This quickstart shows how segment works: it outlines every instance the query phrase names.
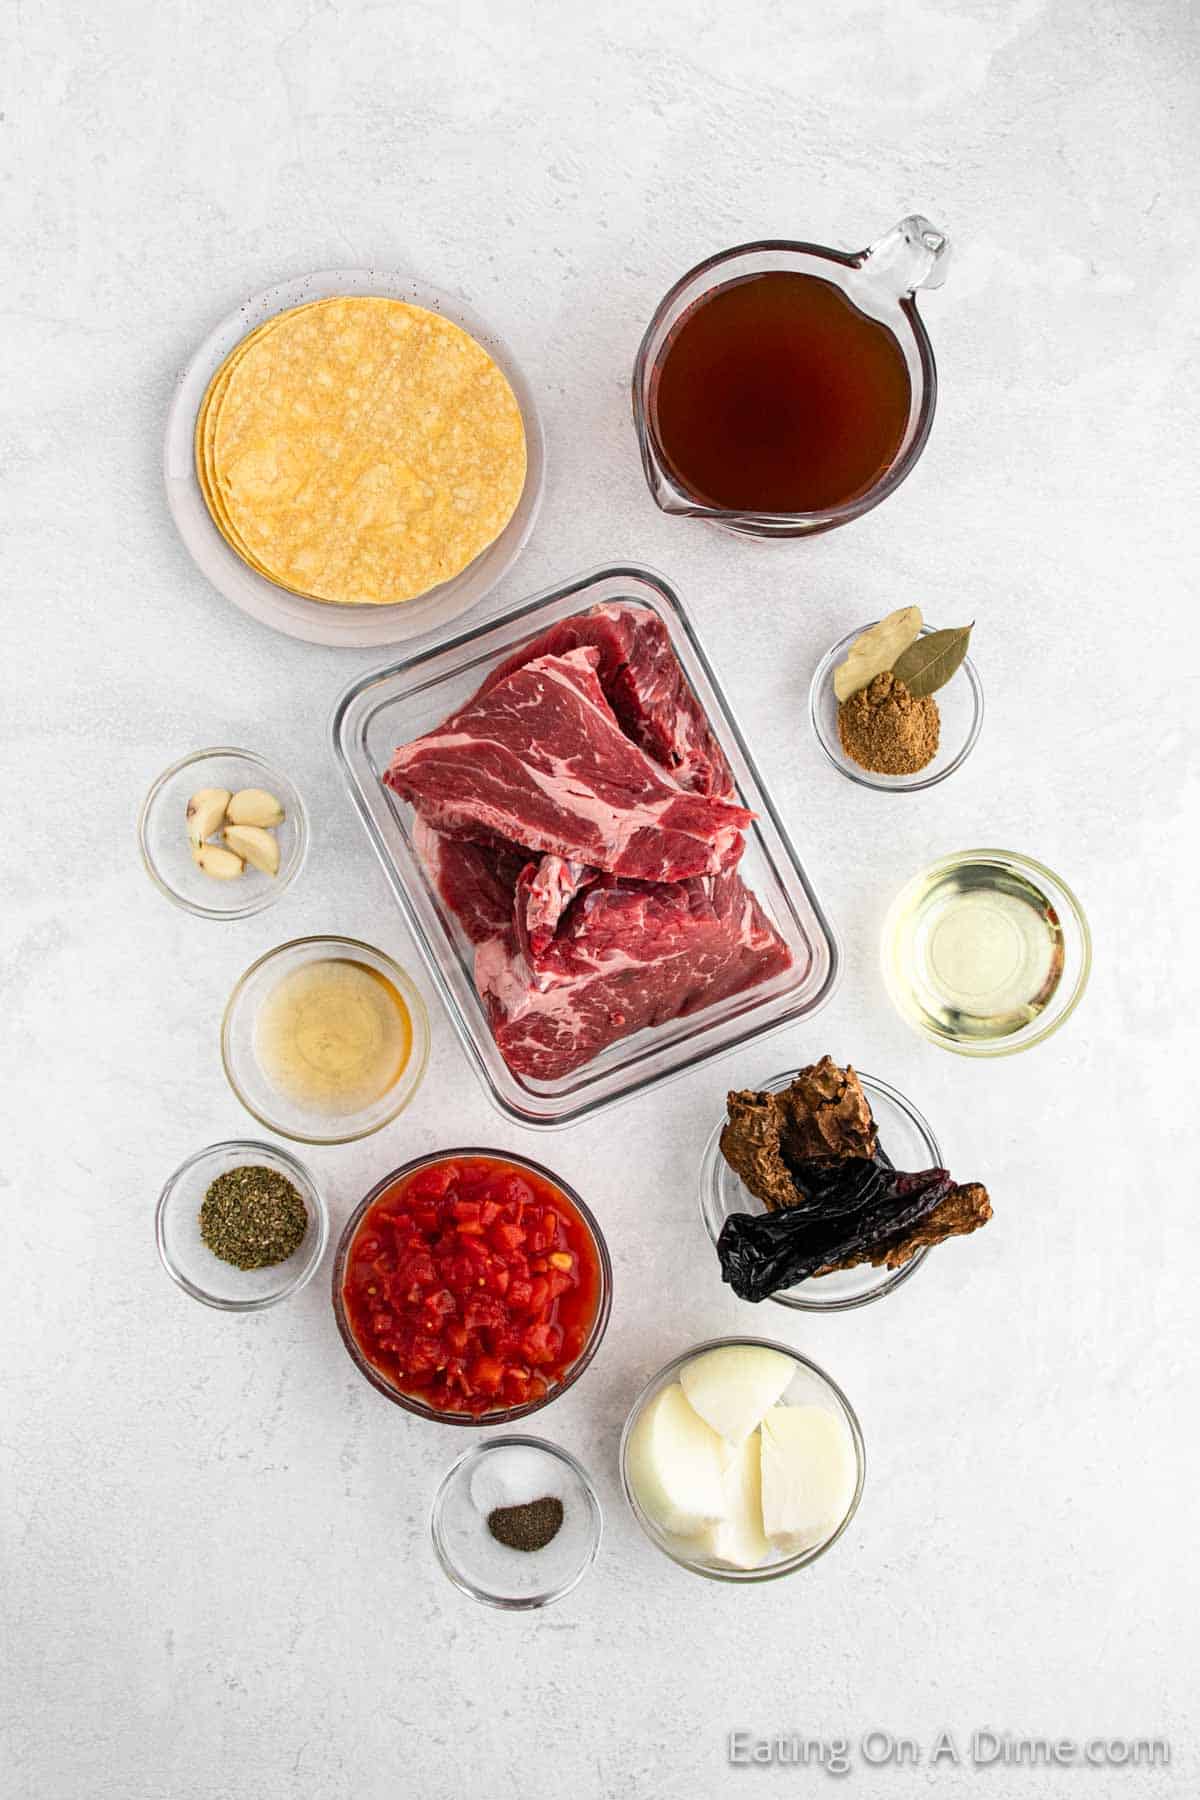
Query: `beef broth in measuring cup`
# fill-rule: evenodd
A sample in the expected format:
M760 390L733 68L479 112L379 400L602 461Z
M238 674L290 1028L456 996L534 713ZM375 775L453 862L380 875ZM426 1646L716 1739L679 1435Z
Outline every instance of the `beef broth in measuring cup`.
M852 256L806 244L763 243L724 253L693 269L663 301L640 348L634 379L635 417L650 491L663 510L713 519L736 530L767 536L803 535L831 528L870 509L905 477L924 445L932 419L936 386L933 355L913 298L916 286L937 285L943 277L947 242L927 221L913 217L868 250Z

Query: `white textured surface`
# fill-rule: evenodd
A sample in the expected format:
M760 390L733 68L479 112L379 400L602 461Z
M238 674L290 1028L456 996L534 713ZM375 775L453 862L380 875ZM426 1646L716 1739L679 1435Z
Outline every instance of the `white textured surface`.
M983 0L854 6L536 5L50 4L9 9L4 114L3 462L5 479L3 1154L0 1791L16 1800L624 1796L689 1799L820 1786L821 1775L726 1769L725 1732L995 1729L1058 1735L1166 1733L1176 1760L1167 1774L991 1770L976 1779L993 1795L1194 1793L1196 1652L1194 1071L1197 765L1193 663L1197 343L1197 40L1188 0ZM401 1123L357 1149L312 1153L339 1224L367 1182L414 1151L474 1137L541 1152L584 1189L608 1227L618 1282L610 1336L592 1372L540 1422L595 1470L608 1516L600 1563L572 1599L534 1618L492 1615L450 1589L427 1544L427 1504L461 1437L404 1419L360 1381L339 1346L322 1277L296 1302L249 1321L210 1314L175 1291L156 1265L150 1223L158 1184L189 1150L246 1126L220 1075L216 1023L237 972L275 940L310 930L349 930L413 958L329 763L323 724L336 691L372 659L289 643L241 617L194 572L169 524L160 479L162 421L177 367L215 318L277 276L340 263L389 265L466 296L506 334L540 386L550 471L541 525L496 605L613 557L660 565L683 590L847 947L845 986L820 1022L563 1137L525 1139L491 1115L442 1019L421 1098ZM764 233L856 246L919 207L956 239L949 283L927 303L943 397L927 456L901 493L859 525L804 546L750 546L656 514L644 490L628 418L627 375L642 325L668 282L708 251ZM993 1187L997 1220L878 1307L815 1322L739 1306L723 1292L696 1213L695 1164L724 1088L827 1050L896 1082L929 1114L956 1169ZM614 1478L618 1427L643 1375L688 1341L734 1327L786 1337L827 1365L861 1410L871 1468L854 1534L813 1571L756 1592L699 1583L659 1560L625 1513ZM1030 1056L976 1066L923 1046L887 1010L874 946L896 884L934 854L982 840L1029 850L1062 870L1089 906L1099 954L1090 998L1062 1035ZM828 643L857 621L914 598L940 623L974 615L989 716L975 757L949 784L913 799L856 791L824 763L804 719L808 674ZM166 905L137 866L132 824L140 792L171 758L211 741L244 742L285 763L309 797L315 838L307 873L273 912L238 925L201 925ZM899 1797L964 1788L952 1770L857 1767L849 1786Z

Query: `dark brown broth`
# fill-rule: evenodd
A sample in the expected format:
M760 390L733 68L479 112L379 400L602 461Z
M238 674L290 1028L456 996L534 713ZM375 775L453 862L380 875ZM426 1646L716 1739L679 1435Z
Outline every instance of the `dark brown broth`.
M672 330L652 375L650 401L651 426L665 461L680 486L699 501L724 509L749 512L813 512L841 506L868 491L892 464L903 438L911 406L911 384L901 347L890 329L861 312L832 281L793 272L775 271L723 284L693 303Z

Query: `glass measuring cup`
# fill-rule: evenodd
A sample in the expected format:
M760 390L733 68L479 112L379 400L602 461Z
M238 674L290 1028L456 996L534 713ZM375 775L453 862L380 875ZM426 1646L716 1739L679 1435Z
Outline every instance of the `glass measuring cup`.
M852 254L805 242L766 240L736 247L708 258L678 280L660 303L638 349L633 375L633 413L644 470L653 500L664 512L710 520L735 532L764 538L799 537L826 531L863 515L891 493L911 470L926 444L934 413L937 385L933 350L916 305L917 289L939 287L946 277L949 240L924 217L911 214L867 249ZM861 313L887 327L903 357L909 380L909 412L901 439L890 461L868 488L839 504L809 512L761 512L725 509L688 490L670 465L655 430L655 391L673 331L696 302L729 284L780 271L815 277L835 285Z

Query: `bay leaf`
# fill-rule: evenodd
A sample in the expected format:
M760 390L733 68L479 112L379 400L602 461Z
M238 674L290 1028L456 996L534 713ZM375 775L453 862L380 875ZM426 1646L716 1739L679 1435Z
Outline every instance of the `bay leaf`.
M856 692L866 687L875 676L890 669L897 658L917 639L922 626L922 614L917 606L912 605L896 610L862 632L850 646L845 660L835 668L833 675L834 694L839 703L843 703Z
M902 681L915 698L931 695L947 683L957 671L964 660L974 624L963 627L941 629L918 638L899 656L892 668L893 676Z

